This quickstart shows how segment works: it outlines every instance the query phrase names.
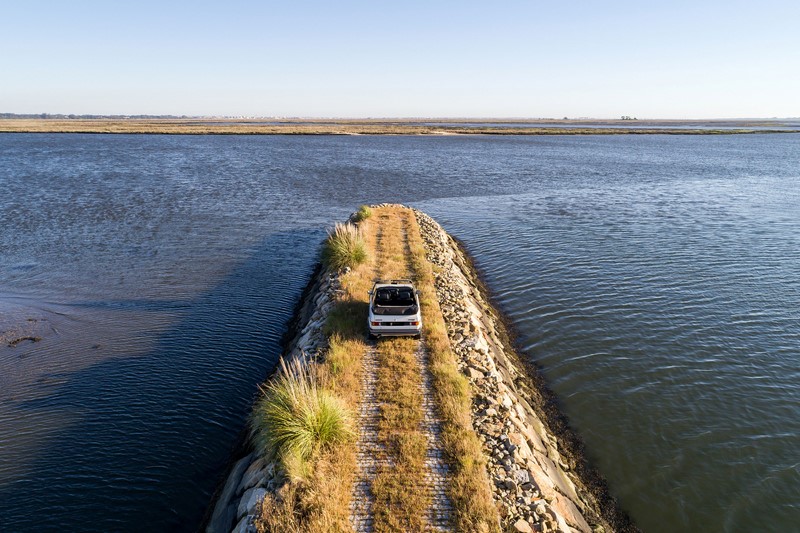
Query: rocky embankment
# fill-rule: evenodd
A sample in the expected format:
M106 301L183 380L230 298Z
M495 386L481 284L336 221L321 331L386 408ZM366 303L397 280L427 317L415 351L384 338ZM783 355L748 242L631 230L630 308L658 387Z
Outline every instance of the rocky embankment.
M601 479L587 466L580 452L579 442L564 424L551 395L534 370L524 366L513 347L501 316L493 307L468 257L455 240L427 215L415 210L429 261L435 266L435 287L453 351L472 388L473 427L482 441L488 461L488 472L493 483L493 495L500 512L503 531L586 533L637 530L608 495ZM223 488L218 494L206 531L210 533L254 531L253 523L258 504L267 492L277 490L281 482L274 466L250 452L234 464ZM319 270L307 289L293 323L293 333L284 354L286 358L315 357L325 346L324 326L327 314L335 302L340 288L337 273Z
M435 265L436 289L452 348L458 357L461 370L468 377L473 389L473 426L483 442L489 461L489 474L494 484L494 498L499 507L504 529L521 532L539 531L590 532L635 529L606 492L604 484L586 464L577 447L578 441L565 425L549 392L533 368L525 368L513 347L501 316L494 308L468 257L454 239L426 214L416 211L429 262Z

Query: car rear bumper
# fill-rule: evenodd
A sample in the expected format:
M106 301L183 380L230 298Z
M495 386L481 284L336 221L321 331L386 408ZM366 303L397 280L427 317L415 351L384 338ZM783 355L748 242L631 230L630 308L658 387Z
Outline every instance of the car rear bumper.
M403 327L397 326L376 326L374 327L369 327L369 331L370 335L378 337L387 336L416 336L421 334L421 326L407 326Z

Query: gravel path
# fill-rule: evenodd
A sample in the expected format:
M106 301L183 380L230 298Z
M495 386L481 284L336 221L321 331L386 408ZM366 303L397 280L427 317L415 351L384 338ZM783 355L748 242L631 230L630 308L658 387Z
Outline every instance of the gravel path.
M351 522L355 531L359 533L371 533L374 529L372 484L379 466L391 466L391 459L378 439L378 423L380 419L380 406L376 398L376 387L378 360L375 342L371 342L364 353L362 381L362 396L358 414L357 471L351 506ZM429 367L429 356L423 340L419 341L415 350L415 356L422 373L423 418L420 429L427 441L425 464L426 472L420 483L424 483L429 494L431 503L426 513L426 531L452 531L451 521L452 507L447 493L449 472L441 447L441 424L433 395L432 379ZM383 232L378 226L375 277L379 279L381 272L382 244ZM404 247L408 250L407 230L408 222L404 220L402 232Z
M377 363L377 354L374 344L367 348L363 357L362 396L358 414L358 424L359 436L357 442L357 474L351 502L351 521L356 532L368 533L373 531L373 515L372 510L374 499L371 492L371 486L376 474L378 464L388 464L389 458L378 438L378 422L380 418L380 409L376 397Z

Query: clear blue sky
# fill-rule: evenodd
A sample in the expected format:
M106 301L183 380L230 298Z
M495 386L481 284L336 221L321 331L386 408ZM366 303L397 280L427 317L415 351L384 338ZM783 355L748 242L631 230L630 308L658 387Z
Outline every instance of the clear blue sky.
M413 116L488 117L617 117L621 115L655 118L780 117L800 116L800 0L640 1L415 2L292 1L274 2L66 1L0 0L0 112L363 117Z

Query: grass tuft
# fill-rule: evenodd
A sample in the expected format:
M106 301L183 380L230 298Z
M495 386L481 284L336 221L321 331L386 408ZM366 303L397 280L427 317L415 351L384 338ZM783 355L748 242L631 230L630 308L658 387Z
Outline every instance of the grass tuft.
M370 207L366 205L362 205L355 213L352 218L354 222L358 223L371 217L372 215L372 211Z
M356 266L365 262L367 258L366 247L362 233L358 227L350 223L337 223L333 229L329 233L323 249L322 258L325 265L335 270L340 270L346 267L354 268Z
M269 460L278 459L288 474L294 477L308 477L307 462L314 453L329 445L350 440L354 434L349 410L342 401L320 385L315 369L296 360L288 364L282 358L280 374L263 388L263 397L256 402L251 421L256 448Z

